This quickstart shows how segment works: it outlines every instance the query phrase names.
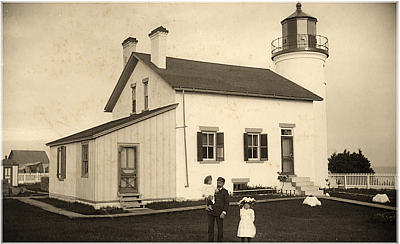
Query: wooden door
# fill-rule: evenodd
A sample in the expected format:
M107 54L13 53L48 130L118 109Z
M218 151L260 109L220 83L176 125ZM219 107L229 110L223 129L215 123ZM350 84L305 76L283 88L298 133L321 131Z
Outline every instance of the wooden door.
M119 193L138 193L137 176L138 176L137 165L137 148L132 146L130 147L124 146L120 146L119 149Z
M281 149L282 157L282 172L289 175L294 175L294 164L293 145L293 137L282 136L281 139L281 145L282 151Z

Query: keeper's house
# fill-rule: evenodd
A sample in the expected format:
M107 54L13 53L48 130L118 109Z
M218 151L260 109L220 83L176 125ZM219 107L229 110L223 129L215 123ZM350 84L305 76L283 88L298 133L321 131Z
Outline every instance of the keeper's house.
M306 14L298 7L297 11L282 22L283 37L277 39L280 45L273 44L272 57L280 74L267 69L229 65L166 57L166 42L168 30L161 26L150 32L151 54L136 52L137 39L131 37L122 42L123 49L124 69L105 107L105 112L112 112L112 121L49 143L50 149L50 197L88 202L96 207L109 206L120 206L121 199L126 196L136 196L143 200L192 199L200 197L200 190L205 176L212 175L214 180L220 175L226 179L226 187L229 192L247 185L278 186L277 173L282 171L288 174L308 177L318 186L322 186L327 175L326 130L325 108L323 80L323 66L328 54L325 46L319 46L315 29L316 19Z

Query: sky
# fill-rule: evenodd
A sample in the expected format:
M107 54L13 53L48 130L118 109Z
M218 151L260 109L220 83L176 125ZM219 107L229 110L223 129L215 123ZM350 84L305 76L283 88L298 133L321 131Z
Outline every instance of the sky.
M45 143L83 130L111 120L111 114L102 111L122 71L122 41L129 36L139 39L137 52L150 53L150 31L161 25L168 29L167 56L220 63L275 69L271 57L271 41L281 36L281 21L295 11L296 2L278 3L259 2L255 3L69 3L3 3L3 58L2 97L2 155L8 155L11 149L49 150ZM329 37L329 57L326 63L327 99L328 155L337 152L362 150L374 167L396 166L396 3L322 3L302 2L303 11L317 18L317 34Z

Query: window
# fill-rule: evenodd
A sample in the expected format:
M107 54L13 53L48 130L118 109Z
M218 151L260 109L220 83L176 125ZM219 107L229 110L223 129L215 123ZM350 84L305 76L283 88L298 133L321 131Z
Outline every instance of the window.
M9 178L11 175L11 168L10 167L6 167L4 168L5 172L5 174L4 172L5 177Z
M144 110L148 110L149 109L148 98L148 79L146 79L143 81L144 89Z
M244 133L244 160L247 161L267 161L268 159L268 141L267 134L255 133Z
M202 160L209 161L224 161L224 133L220 132L210 131L201 131L203 132L198 132L197 138L198 154L198 161L204 161Z
M89 153L89 147L88 143L84 143L83 145L82 143L82 172L81 176L84 177L88 177L88 171Z
M132 93L132 113L135 114L136 112L136 85L134 84L131 85Z
M203 133L202 134L202 143L203 159L215 159L215 133L213 132L205 132Z
M248 145L247 149L248 151L248 159L259 159L259 152L258 148L259 144L259 134L248 134Z
M281 129L281 135L284 136L292 136L292 130L290 129Z
M245 190L247 189L247 182L244 182L240 183L234 183L233 185L233 189L234 191Z
M57 148L57 178L60 180L64 180L66 177L66 147L64 146L62 146Z

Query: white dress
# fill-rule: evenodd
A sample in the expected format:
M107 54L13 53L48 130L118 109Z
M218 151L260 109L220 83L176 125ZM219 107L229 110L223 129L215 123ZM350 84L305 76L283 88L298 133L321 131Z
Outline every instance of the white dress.
M247 209L241 208L240 211L240 220L238 228L237 236L240 237L247 237L254 238L256 233L256 228L254 224L255 216L254 210L252 209Z
M214 196L216 187L210 184L204 184L201 190L203 198L204 197L210 198L209 199L213 204L215 203Z

